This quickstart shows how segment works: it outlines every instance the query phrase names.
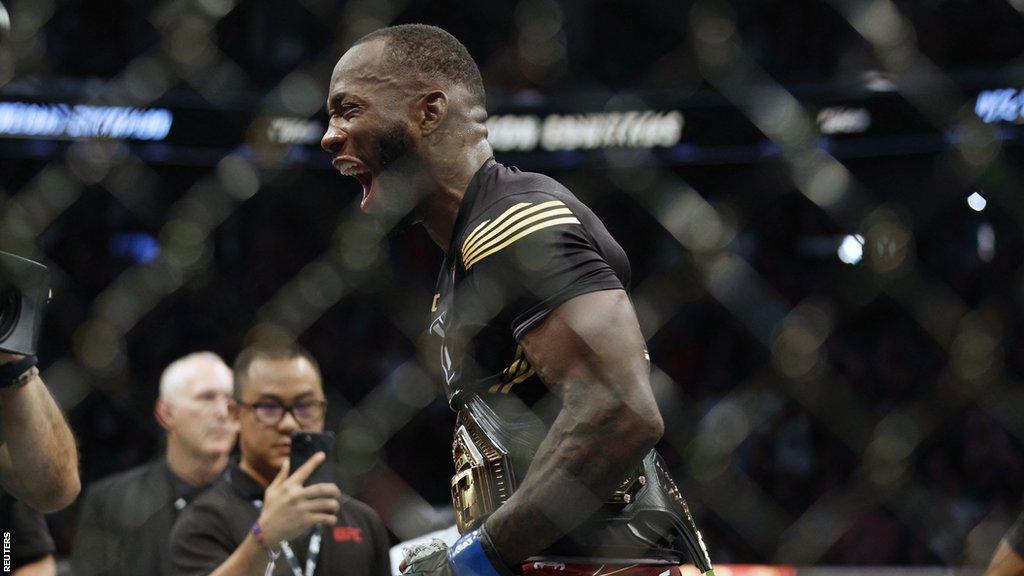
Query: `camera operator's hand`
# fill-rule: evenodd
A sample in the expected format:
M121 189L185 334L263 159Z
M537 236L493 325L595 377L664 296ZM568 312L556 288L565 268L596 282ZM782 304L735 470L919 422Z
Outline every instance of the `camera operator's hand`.
M303 484L326 458L324 452L318 452L289 477L289 462L286 461L277 475L267 488L264 495L264 504L259 523L268 542L275 544L283 540L290 540L306 533L316 524L333 525L337 523L337 513L340 507L340 490L334 484L324 483L303 486Z
M74 438L59 408L36 371L34 376L21 385L0 388L0 454L0 482L8 492L26 504L44 513L52 513L68 505L77 497L81 486L78 471L78 457ZM0 365L21 360L24 356L0 352Z

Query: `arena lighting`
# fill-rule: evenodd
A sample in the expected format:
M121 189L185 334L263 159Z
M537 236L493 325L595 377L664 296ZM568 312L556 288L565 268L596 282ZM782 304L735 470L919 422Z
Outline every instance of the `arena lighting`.
M660 111L638 111L608 112L578 114L550 114L542 118L535 115L494 115L487 120L488 138L495 151L531 151L539 148L546 151L595 149L602 148L649 148L674 146L680 141L684 124L683 114L679 110Z
M991 262L994 257L995 251L995 246L996 242L994 229L991 224L986 222L979 226L977 232L977 251L979 259L985 262Z
M156 108L147 109L113 106L78 105L61 103L47 104L12 101L0 103L0 137L71 140L101 138L159 141L166 138L173 122L173 115L169 110Z
M986 123L995 123L1000 121L1018 123L1024 122L1024 91L1013 88L999 88L1001 89L986 90L979 93L975 103L975 114Z
M821 109L817 115L817 122L820 132L825 135L862 133L870 129L872 118L870 112L865 108L836 106Z
M137 263L148 263L160 256L160 248L159 241L151 235L143 232L123 232L115 235L110 239L109 248L115 256Z
M863 236L858 234L854 235L848 235L844 237L837 251L838 258L845 264L854 265L860 262L863 256L863 248L864 240Z
M987 205L987 200L978 192L974 192L968 197L967 202L968 206L975 211L980 212L984 210Z
M292 144L305 145L318 144L325 131L324 127L320 122L298 118L276 117L270 120L267 126L266 136L269 141L279 144Z

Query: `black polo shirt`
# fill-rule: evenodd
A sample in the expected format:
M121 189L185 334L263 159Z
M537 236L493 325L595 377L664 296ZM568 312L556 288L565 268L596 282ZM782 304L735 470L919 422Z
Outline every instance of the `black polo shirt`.
M11 556L11 570L16 570L23 565L28 564L54 552L54 543L48 531L43 515L37 511L22 503L0 489L0 538L5 539L9 538L9 548Z
M169 549L170 532L179 513L207 487L193 487L172 473L164 458L93 483L87 490L79 510L78 523L72 550L72 568L74 576L171 576Z
M465 398L477 393L486 401L500 401L511 396L530 406L549 392L525 356L519 340L561 304L577 296L603 290L620 290L629 285L631 272L627 256L596 215L564 186L547 176L501 165L492 158L485 162L472 179L461 202L450 245L439 274L430 317L430 333L440 348L438 358L444 375L448 397L453 408L458 409Z
M260 515L264 489L233 462L222 478L182 513L172 532L171 549L174 574L181 576L205 576L217 568L239 547ZM389 537L378 515L367 505L343 493L337 526L325 527L315 574L344 574L348 576L390 576ZM308 534L289 543L304 570L310 538ZM277 561L273 575L291 576L288 563L282 555Z

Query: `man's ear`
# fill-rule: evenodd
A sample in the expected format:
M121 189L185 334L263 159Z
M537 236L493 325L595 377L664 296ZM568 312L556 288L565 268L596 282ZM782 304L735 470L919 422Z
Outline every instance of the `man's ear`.
M434 132L443 121L447 114L448 102L447 96L444 91L437 90L426 93L421 99L421 112L420 129L422 134L426 136Z
M165 430L170 431L173 427L174 422L172 408L170 404L161 397L158 398L154 407L154 414L157 421Z

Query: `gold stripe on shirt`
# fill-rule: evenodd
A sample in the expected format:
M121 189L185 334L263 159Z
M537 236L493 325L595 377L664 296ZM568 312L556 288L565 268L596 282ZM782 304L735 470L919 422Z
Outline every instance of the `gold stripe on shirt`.
M515 235L501 241L504 237L496 239L494 243L490 243L480 251L475 252L468 260L464 260L465 269L468 270L474 265L489 256L511 245L526 236L542 229L558 225L569 224L581 224L575 216L553 219L548 220L527 228L523 229L519 227L508 232L511 233L518 231ZM538 218L548 217L554 214L544 214ZM524 223L523 226L529 225Z
M526 213L533 210L525 211L517 215L515 223L511 222L502 227L503 229L492 234L490 238L483 239L475 246L470 249L463 252L463 262L465 263L474 259L474 256L514 234L518 231L529 225L549 217L564 215L571 216L573 212L564 206L560 208L554 207L538 212L526 219Z
M467 237L462 244L462 250L475 243L479 238L487 233L492 229L498 226L508 218L520 210L531 206L531 203L526 202L515 204L493 220L487 220L478 225Z
M461 252L463 256L463 261L482 244L490 242L493 237L527 216L536 212L559 206L565 206L559 199L535 205L524 203L518 204L507 210L483 229L479 226L462 245Z

